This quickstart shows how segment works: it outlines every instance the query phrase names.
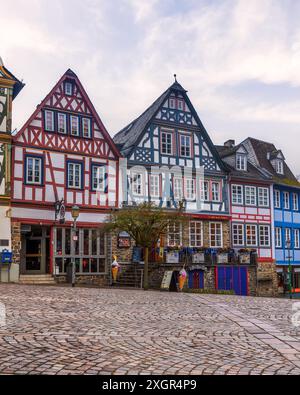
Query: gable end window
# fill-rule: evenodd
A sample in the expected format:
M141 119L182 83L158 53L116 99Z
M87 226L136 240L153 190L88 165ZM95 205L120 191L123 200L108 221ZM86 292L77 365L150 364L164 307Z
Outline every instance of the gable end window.
M66 134L67 132L67 115L62 113L58 113L58 131L59 133Z
M162 154L169 155L173 155L173 133L171 132L162 131L161 134L161 150Z
M82 133L83 137L87 138L91 138L91 119L87 118L82 118Z
M73 94L73 84L70 82L66 82L65 85L65 94L69 96L72 96Z
M25 176L26 184L37 185L42 185L43 181L43 158L34 156L35 157L28 156L26 157Z
M186 157L190 158L191 156L191 136L187 135L180 135L180 154L182 157Z
M67 167L67 187L71 189L82 189L83 185L83 165L82 163L74 162L68 162Z
M54 112L52 111L46 110L45 113L45 130L48 131L53 132L54 130Z
M74 136L79 136L79 118L76 116L71 115L70 119L71 125L71 135Z

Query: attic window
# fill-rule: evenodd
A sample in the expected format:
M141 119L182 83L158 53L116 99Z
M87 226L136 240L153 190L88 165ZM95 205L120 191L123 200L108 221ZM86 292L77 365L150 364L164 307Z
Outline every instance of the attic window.
M277 159L276 162L276 173L282 175L284 174L283 161L281 159Z
M242 171L247 171L247 155L243 154L237 154L236 157L236 169Z
M73 92L73 86L71 82L66 82L65 85L65 94L69 96L72 96Z

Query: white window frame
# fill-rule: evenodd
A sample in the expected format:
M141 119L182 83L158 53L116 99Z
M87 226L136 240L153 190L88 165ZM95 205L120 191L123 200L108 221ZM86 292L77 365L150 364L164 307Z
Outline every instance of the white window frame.
M247 171L247 155L245 154L237 153L236 158L236 166L237 170L242 171Z
M245 231L244 224L242 223L236 223L232 224L232 234L233 246L240 247L245 245L245 240L244 235L245 237Z
M68 182L68 186L67 184L68 189L82 189L82 180L83 164L81 163L74 162L70 161L67 165L67 169L68 173L67 176ZM76 169L79 169L79 182L77 186L76 177L77 179L76 173ZM70 180L70 172L73 172L72 179L73 179L73 183L71 185ZM70 168L72 165L72 171Z
M283 160L279 159L277 159L276 162L276 173L282 175L284 175L284 171Z
M293 210L295 211L299 211L299 197L298 193L293 193Z
M285 248L287 248L287 241L290 241L291 243L291 250L292 248L291 232L291 228L286 228L284 229L285 241L284 239L285 244Z
M58 133L63 134L67 134L67 115L63 113L58 113L57 118L57 125ZM65 131L61 131L60 128L60 118L63 118L64 130Z
M149 180L150 194L151 198L159 198L160 196L160 176L157 174L150 174Z
M82 120L82 136L86 138L91 138L92 132L91 134L92 130L92 126L91 125L92 123L90 118L83 117ZM85 131L85 123L87 121L88 129L88 133L86 136Z
M234 184L231 186L231 190L232 204L235 205L243 205L244 201L244 194L243 187L242 185ZM236 188L236 192L235 190Z
M45 110L45 131L54 132L55 128L54 119L54 112L49 110ZM51 128L48 127L48 122L47 115L50 114L51 116Z
M92 164L92 190L94 191L101 192L105 192L106 180L106 168L104 165ZM96 176L94 173L96 169ZM95 180L97 185L96 187L95 185ZM101 170L101 174L100 172Z
M286 191L284 191L283 194L284 209L286 210L290 210L290 193Z
M282 248L282 228L280 227L276 227L275 230L275 248Z
M205 202L209 201L209 181L201 181L200 183L201 199L201 200Z
M172 156L174 154L173 137L173 133L172 131L164 130L165 129L161 130L161 153L164 155ZM171 139L169 143L167 140L167 136L172 138ZM163 142L163 138L165 135L166 141L165 143ZM164 144L165 146L166 150L164 152ZM169 151L170 149L170 153Z
M296 228L298 229L294 229L294 248L296 249L300 249L300 229Z
M261 207L269 207L270 205L270 199L269 188L263 187L259 187L258 190L258 206Z
M248 206L256 206L257 204L257 191L256 187L252 186L245 186L245 205Z
M174 247L181 246L182 244L182 227L180 223L174 223L168 225L167 238L168 246L170 247ZM178 240L178 244L177 242Z
M253 224L246 224L246 246L249 247L257 247L258 245L258 232L257 225ZM248 237L248 229L250 230L250 234ZM254 237L255 239L255 243L253 243ZM255 230L255 232L252 231Z
M80 136L79 119L79 117L77 116L71 115L70 118L70 132L71 136L78 137ZM73 120L75 120L76 118L77 124L77 132L75 135L73 132Z
M259 225L259 243L260 247L270 247L271 245L271 237L270 226L268 225Z
M142 196L144 195L143 190L143 180L144 178L142 173L134 172L131 176L131 182L132 194L135 196Z
M180 155L181 157L190 158L192 157L192 137L193 136L181 133L179 134L180 146ZM189 141L189 144L186 143ZM184 152L182 151L183 149L184 151ZM189 153L188 151L189 149Z
M185 178L185 196L186 200L193 201L195 200L196 196L196 184L195 179L191 178Z
M274 207L278 209L282 208L281 207L281 191L279 190L275 190L274 193L275 198L274 201Z
M220 202L221 200L221 183L217 181L212 181L211 186L212 198L212 202ZM215 186L217 186L217 189L215 189Z
M42 176L43 172L42 165L43 161L42 158L28 156L27 158L26 156L26 184L33 185L41 185L42 183ZM32 162L32 180L29 180L29 176L28 172L29 168L29 160L33 161ZM36 172L38 169L38 181L35 180L36 176ZM36 165L38 166L36 169Z
M70 82L65 82L65 94L68 96L72 96L73 92L73 84ZM68 89L69 88L71 89Z
M174 186L174 199L177 200L182 200L184 196L183 193L183 179L178 177L175 177L173 182Z
M210 247L213 248L223 248L223 224L220 222L210 222L209 225L209 235ZM215 246L213 242L213 241L213 237L215 240ZM215 227L214 232L213 231L213 226ZM217 242L220 241L220 243Z
M199 248L203 247L203 222L201 221L190 221L189 231L189 235L190 247Z

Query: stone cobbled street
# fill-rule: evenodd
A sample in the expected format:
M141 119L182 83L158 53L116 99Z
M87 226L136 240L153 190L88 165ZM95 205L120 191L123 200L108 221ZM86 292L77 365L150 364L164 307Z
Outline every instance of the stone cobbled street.
M223 374L264 374L268 375L279 374L300 374L300 329L292 326L292 307L294 302L286 299L246 298L231 296L162 293L111 289L24 286L0 284L0 301L6 307L6 323L0 324L0 374L46 374L54 375L77 374L161 374Z

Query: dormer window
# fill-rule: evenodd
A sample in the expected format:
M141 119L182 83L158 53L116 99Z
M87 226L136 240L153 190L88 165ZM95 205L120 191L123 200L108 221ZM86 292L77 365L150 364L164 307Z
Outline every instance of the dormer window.
M73 92L73 86L71 82L66 82L65 85L65 94L69 96L72 96Z
M276 160L276 173L281 175L285 174L284 173L283 161L281 159L277 159L279 160Z
M237 170L242 171L247 171L247 155L243 154L237 154L236 159L236 166Z

